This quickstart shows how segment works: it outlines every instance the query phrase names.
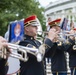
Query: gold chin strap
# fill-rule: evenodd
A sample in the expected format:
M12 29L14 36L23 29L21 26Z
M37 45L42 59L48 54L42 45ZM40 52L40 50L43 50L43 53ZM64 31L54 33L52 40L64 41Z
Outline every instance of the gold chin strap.
M56 75L58 75L58 72L56 72Z

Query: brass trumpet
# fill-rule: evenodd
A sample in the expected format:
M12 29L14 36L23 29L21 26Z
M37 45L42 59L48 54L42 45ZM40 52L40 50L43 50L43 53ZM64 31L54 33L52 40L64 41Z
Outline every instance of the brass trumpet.
M58 45L59 46L63 45L61 44L64 43L69 43L68 40L68 36L72 34L69 34L69 31L66 31L62 30L59 34L58 32L58 37L56 41L57 42L59 42ZM43 33L44 36L44 34L47 35L48 33L48 31L42 31L44 32L40 31L38 31ZM65 37L66 35L67 39Z
M75 34L70 34L70 31L65 30L61 30L61 31L62 32L58 33L58 37L56 41L56 42L60 42L56 45L61 46L63 42L65 44L70 44L69 40L68 40L70 36L74 36L75 38L76 34L74 33ZM43 35L46 34L44 35L48 34L48 31L42 31L44 32L41 31L43 34ZM40 31L39 31L39 32L40 32Z
M71 44L68 39L69 39L70 35L71 36L75 37L75 45L73 45L73 50L76 50L76 33L71 34L70 31L63 30L59 33L58 34L58 38L56 42L58 42L58 44L56 45L61 46L63 44L61 43L67 44ZM45 34L48 34L48 31L44 31L41 33Z
M7 54L9 54L9 56L16 58L25 62L28 61L29 57L28 58L27 53L29 53L35 56L36 56L38 62L41 62L45 53L45 45L44 44L39 47L39 49L36 49L22 46L9 43L8 44L8 49L9 47L12 51L13 52L9 53L6 48L2 48L2 50L0 52L0 57L2 58L6 58ZM17 53L20 52L21 52L21 54Z

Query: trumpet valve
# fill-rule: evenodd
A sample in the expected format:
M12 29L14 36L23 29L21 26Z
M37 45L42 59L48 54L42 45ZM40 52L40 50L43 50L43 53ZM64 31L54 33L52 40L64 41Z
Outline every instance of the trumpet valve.
M27 52L25 51L24 55L23 59L24 57L23 61L25 62L28 61L29 57L27 56Z

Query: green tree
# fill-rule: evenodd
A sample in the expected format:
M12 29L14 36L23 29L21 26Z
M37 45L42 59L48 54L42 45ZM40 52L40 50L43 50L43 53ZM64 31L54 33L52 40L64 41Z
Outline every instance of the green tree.
M0 25L1 23L0 28L0 35L5 35L3 34L7 31L7 27L9 22L22 19L34 14L36 14L38 17L41 23L43 30L45 30L45 25L44 21L45 19L43 14L41 13L44 12L44 8L40 6L40 3L36 0L0 0L0 12L1 10L0 15Z
M0 0L0 12L1 10L0 15L0 25L1 23L0 28L0 35L2 35L3 36L6 31L8 27L7 27L9 23L9 22L22 19L34 14L36 14L38 17L41 23L43 30L45 30L44 19L45 21L44 15L41 13L44 12L44 8L40 6L40 3L36 0Z

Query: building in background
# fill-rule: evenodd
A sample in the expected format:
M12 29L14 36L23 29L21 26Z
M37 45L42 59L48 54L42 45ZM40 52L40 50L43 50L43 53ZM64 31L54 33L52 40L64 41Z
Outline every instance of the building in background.
M68 20L68 28L72 22L73 23L74 23L75 28L76 26L76 0L59 0L55 2L52 2L48 5L45 7L45 13L46 23L47 31L49 27L48 22L49 19L52 21L58 18L67 18ZM70 73L69 64L70 63L67 63L68 67L67 65L68 70L67 68L68 72L69 73ZM69 62L69 56L70 55L66 54L67 58L67 62ZM48 69L45 70L48 72Z
M45 7L45 12L46 22L46 26L47 24L48 18L51 18L51 20L54 20L58 18L64 18L64 17L68 19L70 23L71 22L74 22L75 24L76 20L76 0L59 0L55 2L52 2L48 5Z

